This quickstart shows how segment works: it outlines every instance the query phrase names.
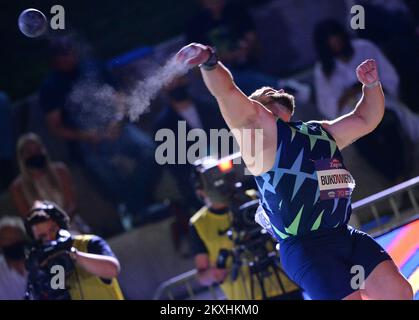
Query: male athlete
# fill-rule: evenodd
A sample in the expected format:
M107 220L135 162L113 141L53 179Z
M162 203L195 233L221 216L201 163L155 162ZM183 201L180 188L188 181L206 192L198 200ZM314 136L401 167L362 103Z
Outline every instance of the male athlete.
M217 99L222 115L238 141L243 158L249 171L254 175L261 194L261 204L280 243L280 251L283 267L292 280L305 290L312 299L413 299L413 290L387 253L369 236L347 225L351 212L351 194L355 186L353 178L344 166L341 150L363 136L373 131L381 121L384 113L384 97L375 60L367 60L356 69L357 77L363 85L363 96L353 111L333 121L309 122L290 122L294 109L294 97L281 90L265 87L258 90L248 97L236 86L228 69L219 61L216 53L211 47L200 44L192 43L180 50L177 55L178 62L193 66L199 65L206 85L213 96ZM255 133L257 128L263 130L263 151L255 154L249 144L255 142L257 134L253 134L251 142L238 138L245 128ZM354 281L354 270L360 276L364 275L365 282Z

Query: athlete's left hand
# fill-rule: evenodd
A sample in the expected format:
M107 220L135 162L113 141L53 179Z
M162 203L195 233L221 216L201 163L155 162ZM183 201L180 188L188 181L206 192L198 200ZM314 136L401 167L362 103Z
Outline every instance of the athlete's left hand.
M372 59L368 59L362 63L357 67L356 72L358 79L362 84L367 85L371 84L378 81L379 79L377 65L376 61Z

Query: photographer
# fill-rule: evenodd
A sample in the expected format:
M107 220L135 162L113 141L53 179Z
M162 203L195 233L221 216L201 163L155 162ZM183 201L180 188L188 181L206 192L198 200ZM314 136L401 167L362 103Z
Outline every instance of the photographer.
M121 300L123 297L116 278L120 270L120 266L112 251L106 242L98 236L90 235L78 235L73 237L67 232L69 219L66 213L60 208L51 202L45 201L41 202L37 201L28 215L26 222L26 228L28 233L35 242L27 259L27 265L29 273L27 298L53 300L57 299L86 300L96 299L107 300ZM56 289L52 288L53 267L58 265L63 267L65 271L65 289Z
M191 251L195 258L195 266L198 271L198 280L202 285L207 286L214 284L219 284L227 299L232 300L250 300L252 296L251 283L252 279L248 267L244 263L239 269L237 279L233 277L234 261L231 257L226 257L227 252L232 253L235 249L235 242L228 236L228 231L233 225L233 216L229 202L215 190L209 187L201 173L195 180L196 192L205 204L190 220ZM297 287L289 280L283 272L279 272L279 282L272 270L265 270L263 285L268 299L301 299L301 294ZM254 288L254 298L259 300L263 297L261 285L254 279L255 283ZM268 242L263 240L259 242L263 252L273 251ZM247 190L244 196L249 200L256 199L256 192L252 190ZM238 229L233 231L237 233Z

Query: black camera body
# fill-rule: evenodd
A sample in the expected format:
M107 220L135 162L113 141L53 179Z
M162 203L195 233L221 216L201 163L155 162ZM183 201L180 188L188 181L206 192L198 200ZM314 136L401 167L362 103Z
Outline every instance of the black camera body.
M28 299L41 300L70 300L70 295L67 289L54 289L51 285L51 280L54 275L51 271L53 267L57 265L62 266L65 271L66 278L74 271L75 267L74 263L68 253L73 249L73 239L70 233L66 230L60 229L57 234L57 239L47 243L35 242L27 254L26 266L29 273L28 278L28 286L26 295Z

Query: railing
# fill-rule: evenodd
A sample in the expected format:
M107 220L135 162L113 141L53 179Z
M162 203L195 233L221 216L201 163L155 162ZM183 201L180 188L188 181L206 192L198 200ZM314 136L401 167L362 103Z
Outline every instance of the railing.
M419 176L380 192L358 201L352 204L352 208L353 212L351 220L351 224L360 227L361 225L359 214L362 209L369 209L375 221L376 227L374 232L372 232L375 237L379 233L383 233L385 230L403 222L406 218L419 214L419 206L414 194L414 188L419 185ZM393 219L386 223L383 223L377 207L378 203L388 202L391 212L393 215ZM396 197L401 195L406 192L411 204L410 211L413 214L405 213L403 214L397 203Z
M193 282L196 282L197 276L197 272L196 268L186 272L172 278L162 283L156 291L154 298L156 300L160 299L166 295L171 301L175 299L173 292L174 289L184 285L188 295L190 299L195 298L197 291L193 291ZM214 285L206 288L212 299L217 300L222 297L218 294L217 295L217 290L218 286Z
M415 187L419 186L419 176L412 179L358 201L352 204L353 213L352 214L351 224L359 224L356 226L360 226L358 214L362 209L369 208L374 218L377 228L374 236L378 236L378 233L383 233L390 228L400 224L419 213L419 207L413 191ZM174 301L175 297L173 291L184 285L190 299L196 298L196 293L193 289L193 283L196 282L197 271L194 269L181 274L166 281L160 285L155 294L154 299L156 300L166 297ZM378 202L388 201L395 219L394 219L388 223L383 223L378 212L377 206ZM395 197L406 192L411 203L414 215L403 214L397 204ZM210 296L214 299L222 298L216 294L217 286L212 286L207 288L210 294Z

